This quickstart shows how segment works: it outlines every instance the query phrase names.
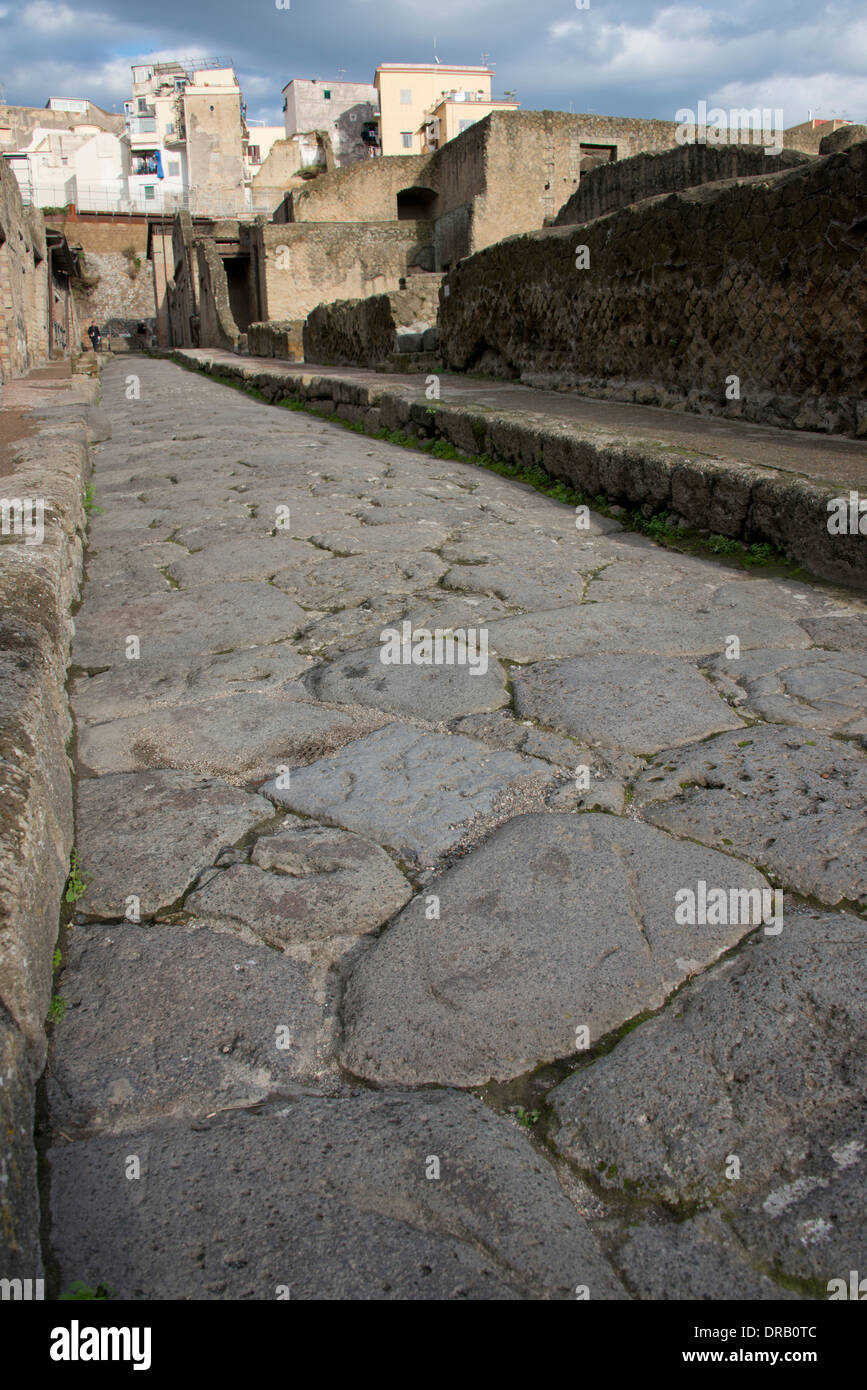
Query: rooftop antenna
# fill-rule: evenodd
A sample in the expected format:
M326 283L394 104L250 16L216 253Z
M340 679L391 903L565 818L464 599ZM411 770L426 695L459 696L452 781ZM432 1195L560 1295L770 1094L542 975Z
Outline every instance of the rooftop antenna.
M346 70L345 68L338 68L338 80L340 80L344 77Z
M433 41L434 59L434 63L438 65L441 63L437 55L437 40L435 36Z

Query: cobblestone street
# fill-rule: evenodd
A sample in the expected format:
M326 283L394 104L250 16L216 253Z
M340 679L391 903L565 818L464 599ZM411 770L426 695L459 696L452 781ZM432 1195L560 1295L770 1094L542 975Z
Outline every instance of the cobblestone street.
M864 1064L867 1041L867 604L852 592L666 550L595 511L582 529L574 508L492 472L348 431L308 413L278 409L166 361L130 356L104 368L101 394L113 437L96 447L83 605L77 614L69 690L77 733L76 856L85 889L64 939L63 1000L49 1062L51 1244L64 1288L77 1279L130 1299L816 1299L862 1264L867 1225ZM400 659L382 660L389 631Z

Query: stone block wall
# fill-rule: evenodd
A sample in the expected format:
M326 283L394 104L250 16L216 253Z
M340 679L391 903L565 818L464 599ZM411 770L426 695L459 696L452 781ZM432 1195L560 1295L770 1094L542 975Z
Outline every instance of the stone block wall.
M0 157L0 383L25 373L48 358L48 262L42 213L23 207L18 183L5 160Z
M252 356L259 356L291 361L303 361L303 320L285 321L273 321L250 323L247 332L247 351Z
M780 425L864 435L867 431L867 359L864 352L864 324L867 319L867 142L778 174L735 183L712 184L644 202L577 228L555 228L508 239L469 258L449 274L440 309L440 350L449 368L476 369L598 395L721 412ZM738 377L739 400L725 396L730 377ZM581 246L588 248L588 268L579 268Z
M767 155L761 147L741 145L712 146L692 144L679 146L657 153L643 153L612 163L602 164L582 174L579 187L558 212L553 225L572 225L585 223L611 212L654 196L717 181L771 174L806 162L808 155L786 149L779 156Z
M231 309L228 283L223 262L214 240L210 238L199 238L194 242L197 266L199 321L200 344L239 352L243 345L243 337Z
M321 304L308 316L304 325L304 360L316 363L376 367L386 362L396 350L398 331L403 328L419 332L435 324L441 276L429 275L408 277L406 289L362 299Z
M64 232L71 246L80 248L82 271L81 281L75 288L83 328L93 319L104 333L134 333L139 321L153 322L156 312L154 286L153 263L147 258L148 226L146 217L67 216L50 214L46 218L46 225L57 227Z
M401 222L343 224L325 223L266 224L262 229L259 285L264 288L263 318L285 320L303 319L327 296L328 300L364 298L398 288L399 280L415 267L427 269L432 258L430 222L405 221Z
M370 222L385 221L397 218L397 192L421 182L427 182L419 177L430 160L429 156L412 155L363 160L309 180L302 188L293 189L287 196L279 220L294 222Z

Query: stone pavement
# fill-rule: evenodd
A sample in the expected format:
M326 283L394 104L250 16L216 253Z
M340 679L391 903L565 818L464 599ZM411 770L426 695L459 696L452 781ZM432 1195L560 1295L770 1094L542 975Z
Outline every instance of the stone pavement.
M664 550L597 515L581 530L571 508L488 472L357 435L311 416L274 409L167 362L133 357L105 368L102 394L114 436L97 450L84 601L76 620L71 696L77 731L77 850L86 889L65 942L60 1019L49 1064L51 1243L62 1282L106 1283L120 1298L572 1299L815 1298L862 1263L867 1230L864 1054L867 1043L867 605L847 591L758 576ZM382 662L384 629L410 634L405 665ZM433 636L458 632L451 665L436 659ZM128 374L140 377L141 399L126 399Z

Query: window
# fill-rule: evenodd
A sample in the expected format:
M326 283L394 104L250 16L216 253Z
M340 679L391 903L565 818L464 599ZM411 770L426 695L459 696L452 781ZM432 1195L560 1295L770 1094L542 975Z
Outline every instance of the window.
M323 96L325 100L331 100L331 89L324 89Z
M174 122L168 122L165 127L165 133L167 136L174 135L175 131L175 126Z
M411 89L401 89L400 94L400 104L412 105L412 96Z
M413 142L412 132L401 132L402 144L403 148L412 148Z
M169 177L180 177L180 161L168 161L168 173Z
M146 185L144 188L144 192L145 200L153 200L155 197L155 187L152 185Z
M261 164L260 147L251 144L248 149L248 155L249 159L252 164Z
M138 111L141 113L147 112L147 102L146 98L140 97L138 99Z

